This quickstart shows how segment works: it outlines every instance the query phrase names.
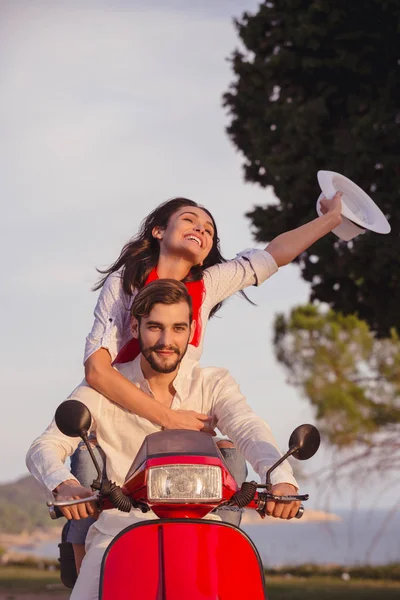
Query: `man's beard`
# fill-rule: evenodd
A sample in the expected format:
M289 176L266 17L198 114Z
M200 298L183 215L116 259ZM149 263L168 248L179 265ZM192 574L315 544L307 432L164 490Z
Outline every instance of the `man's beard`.
M167 346L160 344L150 347L145 348L140 335L138 339L141 351L144 357L155 372L166 374L171 373L176 370L176 369L182 360L187 350L188 342L182 354L177 346ZM173 351L176 355L167 358L173 361L163 364L163 358L156 354L157 351Z

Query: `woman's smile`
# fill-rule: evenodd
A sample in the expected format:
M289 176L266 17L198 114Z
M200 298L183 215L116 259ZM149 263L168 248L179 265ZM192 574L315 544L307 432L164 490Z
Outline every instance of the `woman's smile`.
M202 248L203 244L202 240L200 237L193 234L189 234L184 236L184 239L191 241L195 243L201 248Z

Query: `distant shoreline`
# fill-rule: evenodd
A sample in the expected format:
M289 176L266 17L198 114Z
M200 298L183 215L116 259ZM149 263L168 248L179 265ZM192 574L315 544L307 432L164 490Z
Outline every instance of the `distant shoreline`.
M30 532L24 531L18 534L14 534L0 533L0 546L6 549L6 553L9 553L11 548L15 552L21 553L25 550L29 552L46 542L59 541L61 536L62 526L54 526L46 528L38 528ZM303 523L309 522L342 521L341 517L333 513L313 510L307 510L304 514L301 520L292 520L292 522ZM272 525L276 523L282 523L282 520L269 517L262 519L254 510L245 510L242 521L242 525Z
M290 520L290 523L298 523L298 524L314 522L341 522L343 518L334 513L315 510L308 510L306 509L301 519L294 519ZM272 517L267 517L263 519L253 510L245 509L242 521L242 525L271 525L284 522L283 520Z
M30 532L26 531L16 534L0 533L0 547L4 548L5 552L1 557L1 561L3 564L12 559L24 556L30 556L32 551L47 542L58 542L61 538L62 526L52 526L54 527L42 528L37 528Z
M319 565L345 565L349 567L359 565L382 566L400 562L400 549L397 538L392 532L400 530L400 514L396 513L389 520L385 511L346 511L338 510L336 514L308 509L302 519L286 520L267 518L263 520L253 511L246 511L242 524L242 530L252 541L258 550L263 564L273 568L288 565L314 564ZM3 564L10 562L38 561L44 564L51 560L53 565L58 557L61 527L58 522L56 528L48 526L30 533L25 532L17 535L0 534L0 542L9 549L3 557Z

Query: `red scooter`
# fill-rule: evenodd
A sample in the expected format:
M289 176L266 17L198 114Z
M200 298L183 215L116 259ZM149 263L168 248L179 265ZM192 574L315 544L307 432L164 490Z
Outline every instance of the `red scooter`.
M288 452L268 470L265 485L247 481L239 489L228 469L211 435L202 432L183 430L169 430L157 432L146 437L128 473L122 489L103 477L86 436L91 424L91 414L84 404L70 399L59 406L56 413L56 423L61 432L68 436L81 437L86 444L98 471L98 478L91 484L96 494L86 499L47 503L54 519L61 514L57 507L96 499L102 509L113 508L128 512L134 507L146 512L151 509L158 518L141 522L127 527L118 534L107 548L102 563L99 596L100 600L217 600L267 599L263 566L258 552L250 538L240 529L230 524L203 518L217 508L230 507L235 510L245 507L254 509L264 518L267 500L308 500L308 495L277 497L270 493L270 473L290 455L304 461L313 456L318 449L320 441L319 431L313 425L301 425L291 434ZM297 518L301 517L303 510L301 506Z

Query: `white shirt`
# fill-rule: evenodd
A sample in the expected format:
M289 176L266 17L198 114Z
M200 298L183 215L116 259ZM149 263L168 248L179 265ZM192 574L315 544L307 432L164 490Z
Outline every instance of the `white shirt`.
M232 260L216 265L204 270L203 277L205 288L205 297L201 307L201 339L198 347L189 344L187 355L194 360L199 360L202 353L204 335L211 310L215 305L239 291L251 285L260 285L278 270L275 260L269 253L264 250L253 249L245 251ZM107 279L101 290L94 312L95 319L91 331L86 339L84 362L95 352L101 348L106 348L114 361L119 351L132 337L130 329L130 307L137 292L132 295L128 295L123 291L121 273L119 271L110 275Z
M218 422L218 429L230 438L241 453L263 480L268 469L281 455L269 426L251 410L238 385L227 370L213 367L201 368L197 362L185 357L174 381L175 395L170 408L177 409L193 410L215 417ZM112 402L89 386L84 381L68 398L82 401L92 413L91 431L96 432L97 439L106 456L107 476L119 485L123 484L127 473L143 441L148 434L160 431L159 427ZM64 481L73 478L69 470L64 464L66 458L74 452L81 439L64 436L58 429L53 420L43 434L32 443L27 455L26 464L33 476L51 491ZM134 361L116 366L117 370L146 393L152 393L150 387L141 370L139 355ZM116 509L103 511L95 527L104 533L115 535L123 526L115 516L123 516ZM286 461L272 473L272 484L287 482L297 487L290 464Z

